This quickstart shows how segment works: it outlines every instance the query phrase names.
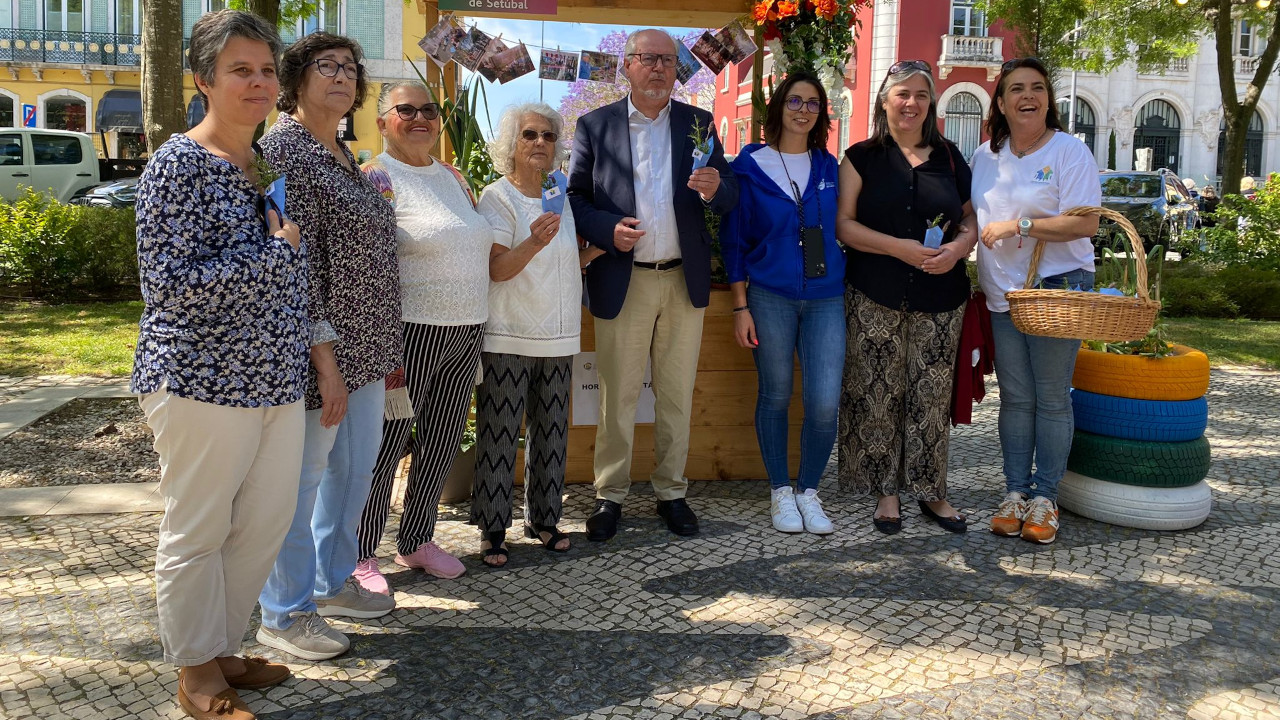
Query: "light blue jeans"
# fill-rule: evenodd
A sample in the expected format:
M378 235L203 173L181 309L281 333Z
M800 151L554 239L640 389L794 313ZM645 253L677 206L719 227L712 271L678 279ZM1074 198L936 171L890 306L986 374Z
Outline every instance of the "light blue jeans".
M801 434L801 457L797 478L798 490L816 489L830 457L836 437L845 343L844 301L842 296L809 300L792 299L755 286L748 286L748 300L759 343L753 352L758 372L758 391L755 424L763 460L772 488L785 487L791 484L788 463L789 427L788 412L792 395L795 357L798 351L801 371L804 415Z
M1074 432L1074 420L1070 397L1070 388L1080 340L1054 338L1024 334L1015 327L1008 312L991 314L995 351L995 364L1000 396L998 427L1007 492L1018 492L1030 497L1045 497L1056 501L1058 485L1065 472ZM1043 279L1039 287L1051 289L1067 288L1089 290L1093 285L1094 272L1077 270Z
M315 598L328 599L338 594L358 561L356 531L368 496L382 436L385 390L384 379L378 379L349 394L346 414L336 427L324 428L320 423L321 409L307 411L301 477L296 508L289 531L259 598L264 626L283 630L293 623L288 613L316 611Z

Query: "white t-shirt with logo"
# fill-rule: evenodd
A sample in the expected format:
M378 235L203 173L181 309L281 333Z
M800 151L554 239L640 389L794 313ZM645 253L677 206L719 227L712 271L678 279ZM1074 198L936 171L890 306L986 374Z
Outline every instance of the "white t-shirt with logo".
M1007 140L1000 154L993 153L988 142L979 147L971 161L973 173L972 200L980 231L989 223L1028 217L1032 219L1052 217L1076 206L1098 206L1102 200L1099 171L1092 153L1081 140L1059 131L1041 148L1021 159L1010 151ZM1031 236L1024 241L1018 235L998 241L992 250L979 243L977 261L980 284L991 312L1008 312L1005 292L1023 287L1036 241L1033 227ZM1084 237L1067 242L1048 242L1036 274L1043 278L1079 269L1094 270L1094 252L1091 238Z

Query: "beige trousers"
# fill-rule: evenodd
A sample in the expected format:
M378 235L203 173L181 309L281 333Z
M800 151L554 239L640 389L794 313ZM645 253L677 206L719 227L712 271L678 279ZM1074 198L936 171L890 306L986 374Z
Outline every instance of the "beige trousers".
M660 271L635 267L623 306L615 320L594 319L600 398L600 420L597 430L594 461L596 497L621 503L628 494L634 442L635 414L647 360L651 359L653 388L655 393L655 469L649 480L659 501L685 497L688 481L683 475L689 448L690 418L705 308L694 308L689 300L683 268Z
M199 665L216 657L237 654L254 607L288 529L297 503L304 435L304 407L301 401L286 406L263 408L228 407L177 397L164 389L141 396L140 404L153 432L161 469L160 490L166 509L160 526L155 575L159 631L166 661L179 666Z

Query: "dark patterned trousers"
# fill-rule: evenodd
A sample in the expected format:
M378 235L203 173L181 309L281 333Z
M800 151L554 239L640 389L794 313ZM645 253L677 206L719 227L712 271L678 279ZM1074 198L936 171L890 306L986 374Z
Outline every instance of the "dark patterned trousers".
M515 460L521 421L526 418L525 483L525 520L534 525L555 526L561 517L567 448L572 357L538 357L486 352L481 355L485 377L477 392L477 446L475 483L470 521L485 533L504 530L512 525L512 499Z
M841 490L884 496L906 493L926 502L946 499L950 404L956 354L965 306L949 312L930 313L895 310L876 303L858 291L846 287L845 300L848 325L845 366L839 416L838 477Z
M406 556L432 540L437 516L437 508L447 474L458 452L470 405L485 325L443 326L404 322L404 361L406 385L415 411L413 419L384 421L381 447L375 466L371 490L362 515L358 535L360 560L375 557L387 520L395 471L408 441L413 455L397 542L397 552Z

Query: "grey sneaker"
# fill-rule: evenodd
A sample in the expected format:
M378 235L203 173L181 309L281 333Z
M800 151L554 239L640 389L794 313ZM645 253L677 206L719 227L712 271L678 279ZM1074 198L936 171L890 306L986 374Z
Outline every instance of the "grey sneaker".
M345 581L342 590L335 596L326 600L316 599L317 611L321 617L342 617L364 619L380 618L395 609L395 601L391 596L373 592L361 586L352 576Z
M293 612L289 615L294 621L287 629L275 630L261 625L256 635L257 642L306 660L317 661L330 659L346 652L350 644L349 640L345 635L330 627L324 619L314 612Z

